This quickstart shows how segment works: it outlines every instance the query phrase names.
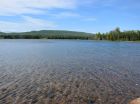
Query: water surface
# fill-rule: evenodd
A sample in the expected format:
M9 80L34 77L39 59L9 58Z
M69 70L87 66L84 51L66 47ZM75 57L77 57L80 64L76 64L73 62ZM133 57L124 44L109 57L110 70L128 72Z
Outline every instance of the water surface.
M134 98L140 97L140 43L128 42L120 42L98 41L76 40L0 40L0 104L126 104Z

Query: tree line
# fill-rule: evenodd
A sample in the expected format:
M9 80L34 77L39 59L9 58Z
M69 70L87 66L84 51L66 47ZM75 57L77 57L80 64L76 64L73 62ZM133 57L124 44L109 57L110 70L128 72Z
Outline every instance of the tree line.
M34 31L28 32L12 33L6 33L0 32L0 39L84 39L84 40L89 38L90 37L88 36L93 34L81 32L67 31L51 30L42 30L40 31Z
M94 34L82 32L66 31L52 30L48 30L34 31L28 32L12 33L6 33L0 32L0 39L75 39L92 40L103 40L120 41L140 41L140 31L138 30L124 31L120 31L120 28L117 28L109 32L105 33L99 33L101 32Z
M123 32L119 30L121 29L119 28L117 28L107 33L104 33L100 34L102 33L98 33L95 35L95 39L100 40L104 40L119 41L140 41L140 31L138 30L124 31Z

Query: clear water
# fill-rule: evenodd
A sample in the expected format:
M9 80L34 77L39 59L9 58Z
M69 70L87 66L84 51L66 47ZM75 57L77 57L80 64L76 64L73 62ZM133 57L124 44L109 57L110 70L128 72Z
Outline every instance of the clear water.
M0 104L50 104L126 104L134 98L140 97L140 43L128 42L120 42L98 41L76 40L0 40Z

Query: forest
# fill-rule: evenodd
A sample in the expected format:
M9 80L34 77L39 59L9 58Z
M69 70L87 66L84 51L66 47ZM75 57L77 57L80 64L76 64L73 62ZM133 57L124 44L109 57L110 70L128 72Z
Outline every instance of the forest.
M52 30L43 30L39 31L34 31L28 32L12 33L8 33L0 32L0 39L85 39L83 40L87 39L86 40L91 36L93 36L93 34L89 33L80 32L68 31Z
M100 33L100 32L96 34L94 39L100 40L104 40L119 41L140 41L140 31L138 30L124 31L123 32L119 30L121 29L119 28L117 28L107 33Z
M119 41L140 41L140 31L138 30L121 31L120 32L120 28L117 28L109 32L105 33L101 33L99 32L95 34L82 32L68 31L52 30L45 30L37 31L25 32L13 33L15 32L11 33L8 33L0 32L0 39L75 39L92 40L102 40Z

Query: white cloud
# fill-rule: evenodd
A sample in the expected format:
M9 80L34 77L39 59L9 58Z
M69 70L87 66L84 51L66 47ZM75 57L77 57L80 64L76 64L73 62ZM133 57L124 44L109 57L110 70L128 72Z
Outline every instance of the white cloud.
M27 16L22 16L23 20L24 21L18 21L15 23L16 22L0 21L1 26L0 24L0 31L9 32L25 31L38 30L40 30L45 29L43 30L50 29L55 29L53 28L57 27L57 25L50 21L48 21L40 19L34 18Z
M72 12L59 12L61 13L51 14L49 15L57 18L67 18L65 17L69 18L67 17L74 18L81 17L80 14Z
M58 8L62 8L66 9L75 8L77 3L77 0L0 0L0 15L9 15L24 14L29 14L42 13L46 11L44 10L40 10L43 9L47 9Z
M67 18L72 18L77 19L83 21L96 21L97 19L95 17L85 16L83 14L79 14L75 12L61 12L59 13L53 14L49 14L50 16L55 17L60 19Z
M49 15L47 16L51 17L50 20L53 17L61 19L66 18L70 19L71 18L88 21L95 21L95 18L89 18L80 14L77 13L72 10L68 10L71 9L73 9L84 5L84 6L94 1L99 1L97 0L89 0L85 1L75 0L0 0L0 16L5 16L9 18L8 20L10 21L8 21L0 20L0 31L9 31L7 32L24 31L38 30L47 29L56 29L56 24L50 21L47 21L45 17L42 19L34 18L26 15L32 14L30 15L35 14L39 16L41 14L43 14L45 16ZM13 18L10 19L13 15L19 19L23 19L20 21L13 20ZM54 10L52 9L56 9L55 12L58 12L55 14L51 13ZM85 3L87 4L84 4ZM62 10L63 9L65 10ZM50 14L49 12L50 11Z
M84 6L96 6L92 4L107 5L112 4L112 3L117 0L101 0L103 1L99 0L81 0L83 1L79 0L0 0L0 15L14 15L33 14L46 13L46 10L50 9L59 8L68 9L72 9L77 7L81 5Z

